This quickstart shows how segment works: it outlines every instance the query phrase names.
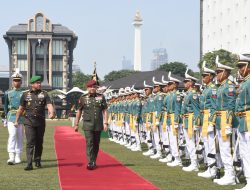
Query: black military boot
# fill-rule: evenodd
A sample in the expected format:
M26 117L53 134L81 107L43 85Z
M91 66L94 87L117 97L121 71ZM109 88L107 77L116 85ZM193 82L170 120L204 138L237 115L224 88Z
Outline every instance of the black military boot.
M41 162L42 161L39 160L35 161L35 165L37 168L41 168L42 167Z
M25 171L29 171L34 169L33 168L32 164L28 164L24 169Z

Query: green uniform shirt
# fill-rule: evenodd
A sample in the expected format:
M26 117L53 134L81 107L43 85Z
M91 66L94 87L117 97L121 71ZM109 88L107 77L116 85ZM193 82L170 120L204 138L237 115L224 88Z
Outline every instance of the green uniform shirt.
M235 112L242 112L249 111L250 109L250 75L246 76L240 85L238 95L236 102ZM242 116L238 116L237 118L239 122L239 130L240 132L244 132L248 131L246 117Z
M80 97L79 102L80 106L79 108L82 112L83 110L83 128L84 130L101 131L103 130L103 113L102 113L106 108L107 110L107 104L105 99L103 95L95 94L96 95L91 95L87 94Z

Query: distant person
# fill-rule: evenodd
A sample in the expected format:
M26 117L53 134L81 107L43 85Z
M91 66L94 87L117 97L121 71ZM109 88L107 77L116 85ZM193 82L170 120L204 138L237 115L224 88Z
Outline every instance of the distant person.
M34 155L35 165L38 169L42 167L41 163L41 159L43 148L43 139L45 131L45 108L47 105L48 111L48 116L51 120L55 117L54 110L51 100L47 92L41 89L41 76L33 76L30 81L31 85L31 89L23 94L20 101L20 106L16 116L15 126L18 126L18 122L20 115L24 113L24 121L25 131L27 142L26 146L27 166L23 169L27 171L33 170L32 159L33 161L33 153Z
M12 165L21 163L21 155L23 147L23 119L21 116L18 121L18 125L14 125L14 124L16 120L16 113L19 107L20 103L20 99L23 93L20 89L21 88L22 80L22 75L20 74L18 68L15 73L11 76L12 78L12 89L8 90L5 94L4 99L4 110L6 117L4 125L8 124L7 125L9 137L8 138L7 150L9 154L9 158L7 161L7 165Z
M87 168L88 170L92 170L96 168L96 161L99 149L100 139L101 134L102 130L106 131L108 127L107 103L103 95L99 94L96 93L97 85L96 81L95 80L91 80L87 82L86 87L87 85L88 94L84 95L81 96L79 100L79 107L76 115L75 130L76 131L78 131L79 123L81 116L83 117L83 130L85 135L87 148L86 146L86 151L88 162Z

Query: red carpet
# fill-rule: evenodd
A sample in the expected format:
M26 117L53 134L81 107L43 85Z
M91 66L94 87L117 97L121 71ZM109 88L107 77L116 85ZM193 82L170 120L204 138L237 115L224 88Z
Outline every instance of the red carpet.
M86 169L87 162L85 152L85 140L81 134L76 132L70 127L61 126L56 128L54 137L55 141L55 147L58 163L58 172L60 184L62 190L129 190L154 190L159 189L123 165L115 159L102 151L99 151L97 162L98 167L96 170L90 171Z

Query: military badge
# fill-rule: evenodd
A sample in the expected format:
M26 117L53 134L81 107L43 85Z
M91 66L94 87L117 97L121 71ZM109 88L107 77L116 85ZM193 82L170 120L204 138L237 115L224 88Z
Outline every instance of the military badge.
M43 93L39 93L41 94L38 94L38 98L40 99L44 98L44 94Z
M197 99L197 94L193 94L193 99Z
M178 103L180 100L180 96L178 94L177 99Z

